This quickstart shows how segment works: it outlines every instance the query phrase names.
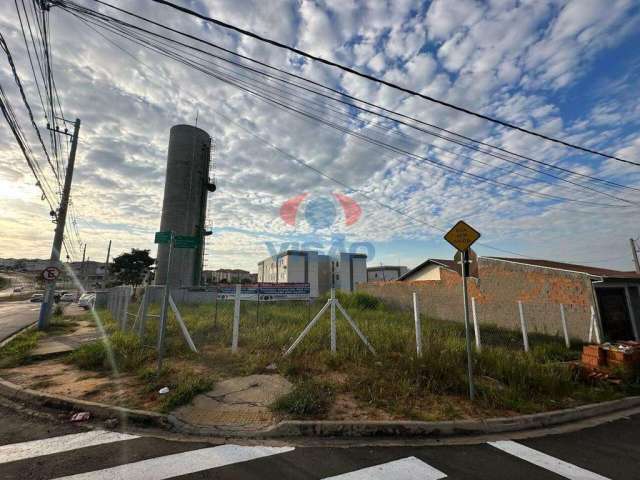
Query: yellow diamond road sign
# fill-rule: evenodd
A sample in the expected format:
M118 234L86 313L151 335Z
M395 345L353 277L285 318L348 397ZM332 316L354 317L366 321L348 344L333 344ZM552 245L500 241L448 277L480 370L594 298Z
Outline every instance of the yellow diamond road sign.
M465 251L482 235L463 221L459 221L451 230L445 234L444 239L460 251Z

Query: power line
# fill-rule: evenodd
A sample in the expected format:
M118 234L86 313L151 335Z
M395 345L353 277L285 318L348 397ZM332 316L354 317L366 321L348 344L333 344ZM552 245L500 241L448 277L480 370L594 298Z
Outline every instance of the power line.
M201 64L182 58L174 52L170 52L165 48L153 45L138 38L138 43L157 52L165 55L222 81L233 85L274 105L290 110L354 137L378 146L424 162L428 162L438 168L450 171L482 181L535 196L557 200L573 202L589 205L603 206L620 208L625 206L619 205L603 204L595 202L564 197L531 190L509 184L455 168L438 161L416 155L411 152L356 132L348 128L296 108L268 97L257 92L236 79L229 80L228 76L212 73ZM626 202L630 204L629 200L613 197ZM136 41L129 36L129 40Z
M289 77L294 78L352 100L388 113L397 116L486 147L495 149L510 155L556 170L583 178L603 183L615 187L639 191L640 189L623 185L612 181L595 177L552 164L510 151L504 148L470 138L452 131L386 108L348 94L320 83L295 74L225 48L213 43L154 21L110 4L102 0L93 0L98 3L135 18L161 28L212 47L218 50L251 62ZM109 22L115 22L128 27L172 42L242 68L314 93L365 112L383 117L416 130L432 135L433 133L406 122L371 111L360 106L304 87L298 84L247 66L198 48L120 20L65 0L56 0L56 4L97 17ZM531 170L531 167L522 164L460 142L444 136L439 137L477 151ZM564 179L570 183L575 183Z
M337 63L270 39L264 37L252 32L204 15L185 7L180 6L166 0L151 0L155 2L168 6L182 12L209 22L237 32L241 34L292 52L298 55L342 70L346 72L409 94L479 118L509 128L578 150L640 167L639 163L578 145L518 126L514 124L467 109L456 105L415 91Z
M256 133L248 129L220 111L217 113L226 120L232 123L252 136L261 141L290 159L321 176L353 192L355 192L371 201L412 221L444 233L446 229L430 223L411 215L400 209L387 204L376 199L362 190L355 188L344 182L339 180L312 166L295 156L273 144ZM487 248L504 253L523 257L527 256L520 253L480 243ZM126 53L140 64L150 69L145 63L137 59L135 55L129 52L113 42L112 43L118 48Z

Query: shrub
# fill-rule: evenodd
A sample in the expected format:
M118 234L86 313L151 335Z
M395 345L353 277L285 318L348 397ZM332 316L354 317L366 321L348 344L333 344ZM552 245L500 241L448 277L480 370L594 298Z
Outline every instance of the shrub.
M81 346L70 354L69 358L70 362L82 369L93 370L100 370L104 368L107 363L107 353L106 348L102 341L98 340Z
M333 387L328 384L319 382L311 379L307 379L296 385L291 392L282 396L275 401L270 407L274 412L285 413L297 417L319 416L324 415L328 412L335 398L335 392Z

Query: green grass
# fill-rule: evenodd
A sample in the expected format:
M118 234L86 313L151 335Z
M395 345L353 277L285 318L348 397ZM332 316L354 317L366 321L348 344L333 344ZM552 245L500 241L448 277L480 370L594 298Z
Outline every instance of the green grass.
M0 277L0 290L4 289L9 287L11 283L9 279L5 277L1 276Z
M278 398L270 407L272 411L279 413L287 414L295 418L314 417L320 417L327 414L333 403L335 396L334 388L329 384L310 379L306 379L295 385L291 392Z
M169 385L170 392L163 397L161 404L161 408L163 412L169 412L182 405L188 404L197 395L209 391L213 388L214 383L212 379L208 377L190 372L180 374L179 380L174 384Z
M106 344L101 340L88 343L73 351L69 356L69 361L74 364L83 369L94 370L99 371L112 369L112 360L114 362L119 372L132 372L136 371L149 360L151 359L152 353L149 349L145 348L139 338L132 332L126 332L116 331L109 338L109 344L111 349L112 357L111 358Z
M578 359L582 344L574 342L569 350L558 337L537 333L530 335L531 352L527 354L522 351L521 333L489 325L482 325L483 353L473 355L477 400L472 406L466 399L468 393L464 328L461 323L423 318L423 357L416 358L414 323L412 312L392 309L370 295L360 293L349 295L340 293L337 297L379 353L375 357L368 351L338 312L337 336L338 354L333 357L329 351L329 313L325 314L289 357L281 356L325 302L326 298L313 302L241 303L239 354L230 354L234 302L220 302L216 305L179 306L199 353L195 354L189 351L173 316L168 320L165 347L165 365L179 373L193 368L215 380L258 373L268 373L265 366L276 362L279 371L296 385L294 391L274 404L273 410L297 417L324 416L336 393L321 379L341 374L346 380L335 388L352 395L364 406L376 407L394 415L419 419L455 418L474 412L478 415L498 415L510 412L528 413L617 398L640 389L640 382L637 378L622 386L590 383L581 378L567 362ZM157 340L158 318L149 316L142 344L153 348ZM198 381L190 379L184 387L177 386L176 400L163 400L170 403L189 396L188 391L197 391ZM92 362L93 352L87 350L88 364L105 365L103 356ZM152 375L149 358L142 356L137 369L147 364L147 374ZM108 332L116 331L108 315L99 312L106 322ZM152 305L149 313L159 314L159 305ZM154 351L147 347L146 351L155 359ZM112 342L118 343L117 334L112 334ZM125 358L116 356L119 366ZM132 314L138 306L131 305Z
M35 330L27 330L2 347L0 349L0 368L10 368L18 366L25 363L30 353L36 346L41 333Z

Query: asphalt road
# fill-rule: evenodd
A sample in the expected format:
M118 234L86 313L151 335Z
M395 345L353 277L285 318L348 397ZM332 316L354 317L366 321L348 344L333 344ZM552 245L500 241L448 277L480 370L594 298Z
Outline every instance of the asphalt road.
M587 480L640 480L640 415L615 421L576 432L523 440L468 445L369 447L317 447L217 445L176 441L101 430L90 430L69 422L39 419L0 406L0 479L11 480L64 478L83 479L161 479L170 478L193 479L317 479L364 480L507 479L540 480L565 478Z
M0 302L0 342L21 329L37 321L41 303L32 303L27 300L26 301L6 302Z

